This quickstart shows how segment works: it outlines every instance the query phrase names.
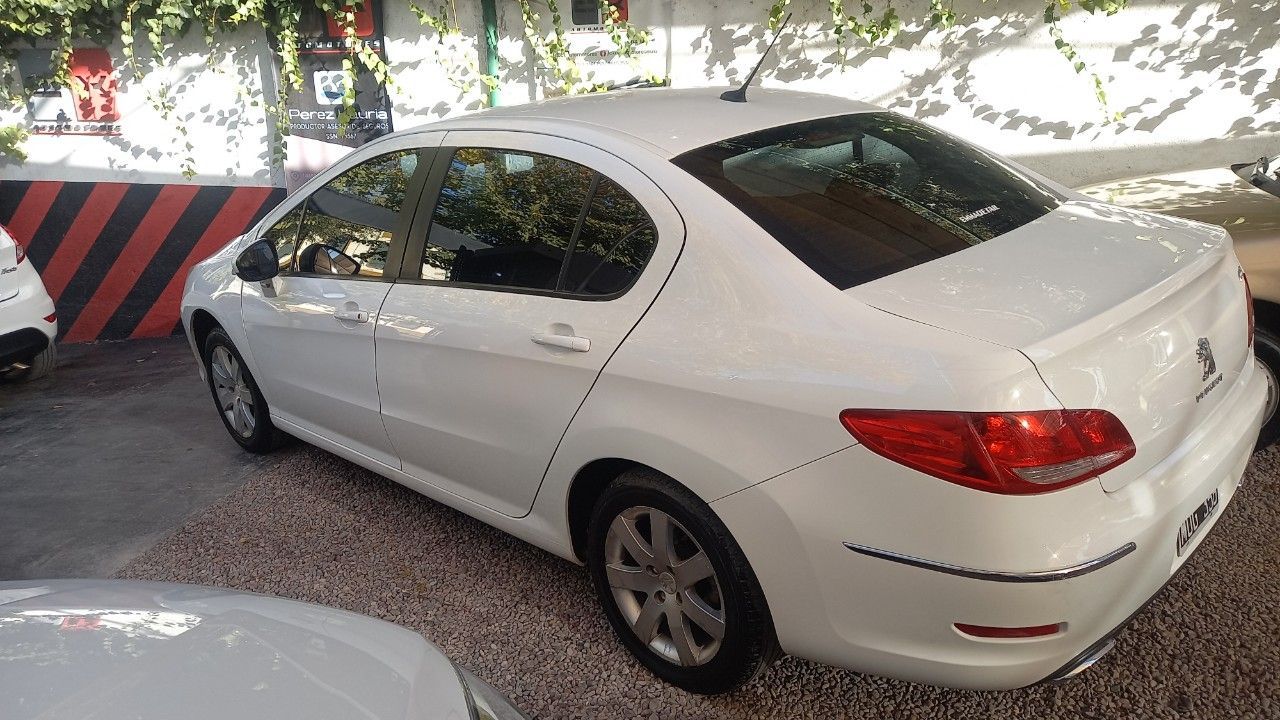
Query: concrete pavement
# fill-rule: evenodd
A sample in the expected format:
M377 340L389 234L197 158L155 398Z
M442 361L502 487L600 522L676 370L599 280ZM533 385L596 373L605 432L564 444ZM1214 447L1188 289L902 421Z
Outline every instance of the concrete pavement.
M244 454L226 433L214 411L206 385L198 378L196 362L183 337L62 347L59 367L51 376L25 384L0 384L0 579L107 576L182 524L189 517L240 486L251 473L273 461Z

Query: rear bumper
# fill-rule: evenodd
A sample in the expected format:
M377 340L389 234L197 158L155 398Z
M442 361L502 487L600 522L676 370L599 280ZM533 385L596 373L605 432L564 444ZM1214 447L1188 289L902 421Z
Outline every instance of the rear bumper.
M25 261L15 270L19 289L16 294L0 303L0 369L13 363L29 360L56 339L58 325L56 319L49 323L44 319L55 314L54 303L47 293L39 276L29 261Z
M10 332L0 335L0 369L16 363L28 361L48 347L51 341L49 337L40 330L33 328L26 328Z
M1106 493L1096 481L1037 497L1001 497L961 488L898 466L859 447L849 448L711 504L742 546L764 589L783 650L796 655L860 671L938 685L978 689L1010 689L1065 675L1105 646L1106 640L1161 589L1203 540L1232 499L1248 461L1260 426L1265 390L1262 373L1249 372L1205 426L1165 462L1115 492ZM1063 623L1061 632L1043 638L989 639L966 636L953 626L956 622L1005 628ZM1179 556L1175 542L1180 524L1216 489L1220 505ZM848 549L846 543L981 574L968 575ZM982 573L1036 578L1031 581L999 581ZM1104 563L1092 563L1130 545L1134 548ZM1055 572L1076 567L1086 571L1055 576Z

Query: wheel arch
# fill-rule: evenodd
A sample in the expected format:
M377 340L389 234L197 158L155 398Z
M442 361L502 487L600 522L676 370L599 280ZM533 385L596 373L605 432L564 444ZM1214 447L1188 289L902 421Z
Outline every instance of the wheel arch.
M574 556L578 562L585 562L586 554L587 530L590 522L591 512L606 486L615 479L631 469L642 468L657 469L636 461L618 457L607 457L593 460L580 468L571 481L566 501L566 518L568 522L571 546Z
M191 313L190 326L190 332L196 352L202 355L204 344L210 332L217 327L221 327L221 323L208 311L202 308L197 308Z
M1255 298L1253 302L1255 315L1255 321L1258 327L1264 328L1273 335L1280 335L1280 303L1273 302L1265 299Z

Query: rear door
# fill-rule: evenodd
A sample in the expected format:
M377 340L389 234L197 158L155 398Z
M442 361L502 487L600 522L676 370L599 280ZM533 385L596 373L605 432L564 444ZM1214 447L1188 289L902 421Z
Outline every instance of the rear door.
M384 303L375 334L377 374L386 429L407 473L513 517L527 513L559 440L608 359L645 312L669 274L684 240L684 224L668 199L646 176L616 156L572 140L526 133L451 131L439 152L407 251L402 275Z
M258 379L273 415L387 465L400 466L382 423L374 359L374 325L402 260L405 240L431 160L430 136L408 136L397 141L401 148L382 143L378 152L359 154L298 193L302 196L287 213L272 219L262 237L275 243L281 264L281 275L262 283L245 283L242 298L242 316Z

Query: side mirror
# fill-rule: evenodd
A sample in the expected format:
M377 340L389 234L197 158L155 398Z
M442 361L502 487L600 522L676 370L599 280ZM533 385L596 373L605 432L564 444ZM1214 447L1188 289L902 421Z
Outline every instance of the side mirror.
M242 251L237 257L234 264L234 274L243 280L249 282L260 282L268 280L279 274L279 260L274 245L266 240L260 240L253 243Z
M316 272L326 273L337 275L355 275L359 273L361 264L353 258L335 248L326 245L316 259Z
M323 244L313 244L303 249L298 258L298 267L302 272L326 275L357 275L361 267L361 263L337 249L331 246Z

